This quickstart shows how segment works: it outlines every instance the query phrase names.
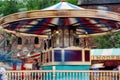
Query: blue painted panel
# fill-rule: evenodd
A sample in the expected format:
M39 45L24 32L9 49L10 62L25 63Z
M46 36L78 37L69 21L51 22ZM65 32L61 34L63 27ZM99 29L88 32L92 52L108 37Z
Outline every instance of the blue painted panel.
M62 54L61 50L54 50L54 60L57 61L61 62L62 60Z
M65 56L64 60L67 61L82 61L82 51L80 50L65 50L64 54Z

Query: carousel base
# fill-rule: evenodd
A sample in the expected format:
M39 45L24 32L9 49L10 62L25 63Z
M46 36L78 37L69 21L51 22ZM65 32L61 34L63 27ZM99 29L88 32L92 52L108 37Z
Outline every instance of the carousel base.
M77 78L85 80L89 80L89 74L84 75L84 76L83 78L83 73L79 72L78 73L72 72L68 73L60 72L62 73L58 73L54 70L69 70L67 71L71 70L69 71L76 70L89 70L90 68L90 66L88 65L55 65L51 66L42 66L42 70L53 70L52 77L48 76L52 74L50 73L49 72L47 77L49 77L51 77L47 79L52 80L54 79L57 80L65 80L66 79L71 80L71 76L72 78L72 80L77 80ZM45 75L42 80L44 80L46 77ZM76 77L76 75L77 75L77 76ZM62 76L62 77L61 78L61 76ZM53 79L51 79L51 78L52 78Z
M42 70L89 70L90 69L90 65L54 65L50 66L42 66Z

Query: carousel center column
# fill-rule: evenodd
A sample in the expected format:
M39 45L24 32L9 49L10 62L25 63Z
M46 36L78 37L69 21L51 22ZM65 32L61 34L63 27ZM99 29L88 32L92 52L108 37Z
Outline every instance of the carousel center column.
M75 41L74 40L75 36L74 35L75 31L70 29L66 29L68 28L64 29L57 29L56 31L56 29L51 32L53 33L51 39L52 43L52 47L55 48L59 47L60 48L65 48L70 46L74 46L75 42L74 44Z

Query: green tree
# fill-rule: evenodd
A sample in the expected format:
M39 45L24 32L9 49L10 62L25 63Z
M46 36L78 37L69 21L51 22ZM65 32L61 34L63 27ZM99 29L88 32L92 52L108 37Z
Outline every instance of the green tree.
M26 2L26 6L28 10L38 10L39 8L39 6L40 0L27 0Z
M77 5L78 0L65 0L68 2L72 4Z
M27 0L27 2L26 6L28 9L29 10L37 10L42 9L46 7L48 7L54 4L59 2L59 0Z
M114 33L109 35L99 36L94 38L95 43L97 43L98 47L96 48L119 48L120 46L120 32L116 33Z
M3 7L3 11L4 15L7 15L18 12L18 9L16 5L17 5L17 2L13 0L7 1L9 0L5 0L4 3Z
M61 2L61 0L27 0L27 5L25 6L29 9L27 10L37 10L45 8L53 5L59 2ZM64 0L67 2L77 5L77 0Z
M2 1L0 1L0 15L3 14L4 8L4 4L6 4Z

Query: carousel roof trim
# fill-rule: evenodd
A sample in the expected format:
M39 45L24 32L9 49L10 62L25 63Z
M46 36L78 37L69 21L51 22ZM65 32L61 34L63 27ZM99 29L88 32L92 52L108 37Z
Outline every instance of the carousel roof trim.
M67 10L59 10L61 11L55 10L36 10L32 11L20 12L12 14L11 14L7 16L0 18L0 25L2 25L18 21L25 20L33 19L44 18L53 18L64 17L62 18L67 17L72 17L70 18L75 17L82 17L95 18L99 18L103 19L110 20L120 21L120 14L118 13L108 11L98 10L91 9L77 10L71 10L65 9ZM103 14L100 13L104 12L103 13Z

